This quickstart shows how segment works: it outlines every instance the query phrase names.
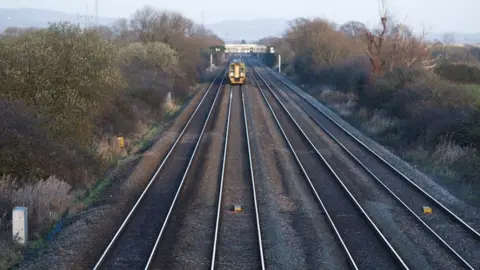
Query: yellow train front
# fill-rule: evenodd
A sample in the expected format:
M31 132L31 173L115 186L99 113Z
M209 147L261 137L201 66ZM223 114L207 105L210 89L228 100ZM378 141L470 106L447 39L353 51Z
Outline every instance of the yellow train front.
M234 60L230 63L229 70L229 79L231 84L244 84L244 83L246 79L246 66L244 62L239 60Z

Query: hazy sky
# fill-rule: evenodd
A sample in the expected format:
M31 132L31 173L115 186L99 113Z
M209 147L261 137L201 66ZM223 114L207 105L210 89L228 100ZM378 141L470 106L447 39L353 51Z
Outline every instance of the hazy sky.
M357 20L372 26L377 23L379 11L378 0L297 0L290 1L282 0L244 0L240 1L212 0L173 0L165 1L143 0L100 0L99 17L128 17L136 10L147 4L160 9L177 10L195 21L200 22L204 11L204 20L206 24L221 21L227 19L249 19L263 17L292 19L301 16L309 17L318 16L327 18L338 23L342 23L351 20ZM397 19L404 21L416 28L420 28L423 24L432 32L440 32L449 31L475 33L480 32L480 17L476 14L480 8L480 0L389 0L390 10ZM0 0L0 8L20 8L24 7L56 10L71 13L85 13L87 5L90 14L94 14L94 0Z

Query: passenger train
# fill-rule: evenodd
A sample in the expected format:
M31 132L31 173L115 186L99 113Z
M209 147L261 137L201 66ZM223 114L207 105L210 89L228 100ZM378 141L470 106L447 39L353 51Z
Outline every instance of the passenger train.
M234 59L230 62L229 67L229 79L231 84L236 85L234 84L238 84L240 85L245 83L246 77L246 70L247 72L246 65L242 59Z

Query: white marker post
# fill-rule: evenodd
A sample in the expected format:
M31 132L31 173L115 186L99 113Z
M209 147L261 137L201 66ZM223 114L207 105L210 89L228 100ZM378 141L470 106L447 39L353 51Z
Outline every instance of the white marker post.
M165 99L165 103L167 104L172 102L171 92L168 92Z
M281 56L282 55L278 54L278 71L281 75Z
M24 245L27 243L28 239L28 209L29 208L25 207L18 206L13 209L12 218L12 226L13 240L18 243Z

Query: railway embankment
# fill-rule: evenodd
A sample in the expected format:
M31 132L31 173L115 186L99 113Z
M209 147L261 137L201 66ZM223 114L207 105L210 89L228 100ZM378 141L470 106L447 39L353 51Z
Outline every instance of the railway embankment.
M80 268L89 268L111 239L115 231L111 228L118 228L121 223L147 184L165 155L178 135L200 100L207 87L202 87L183 108L174 119L164 124L163 128L149 140L154 144L145 151L134 154L119 162L117 166L107 178L108 184L103 190L99 191L90 208L63 220L64 227L49 245L20 265L22 269L40 269L49 268L54 261L55 269L65 269L72 266Z
M157 166L163 151L184 122L198 98L194 93L204 91L212 74L197 74L208 66L209 57L205 54L198 55L198 51L223 42L212 33L200 33L201 40L191 41L185 37L164 43L157 39L142 43L144 36L119 20L118 25L124 25L122 35L110 34L93 29L82 29L71 23L54 23L45 30L13 28L0 36L0 81L0 193L0 269L8 269L25 259L21 266L44 269L77 267L76 259L86 258L97 240L102 241L102 233L115 223L115 217L123 215L123 204L128 205L149 178L152 169ZM29 215L29 239L27 247L14 245L12 240L11 215L14 206L27 206ZM152 16L166 16L166 23L173 18L171 13L153 10ZM143 18L140 11L132 15L132 23ZM163 29L158 21L151 29ZM190 19L182 17L187 25Z

